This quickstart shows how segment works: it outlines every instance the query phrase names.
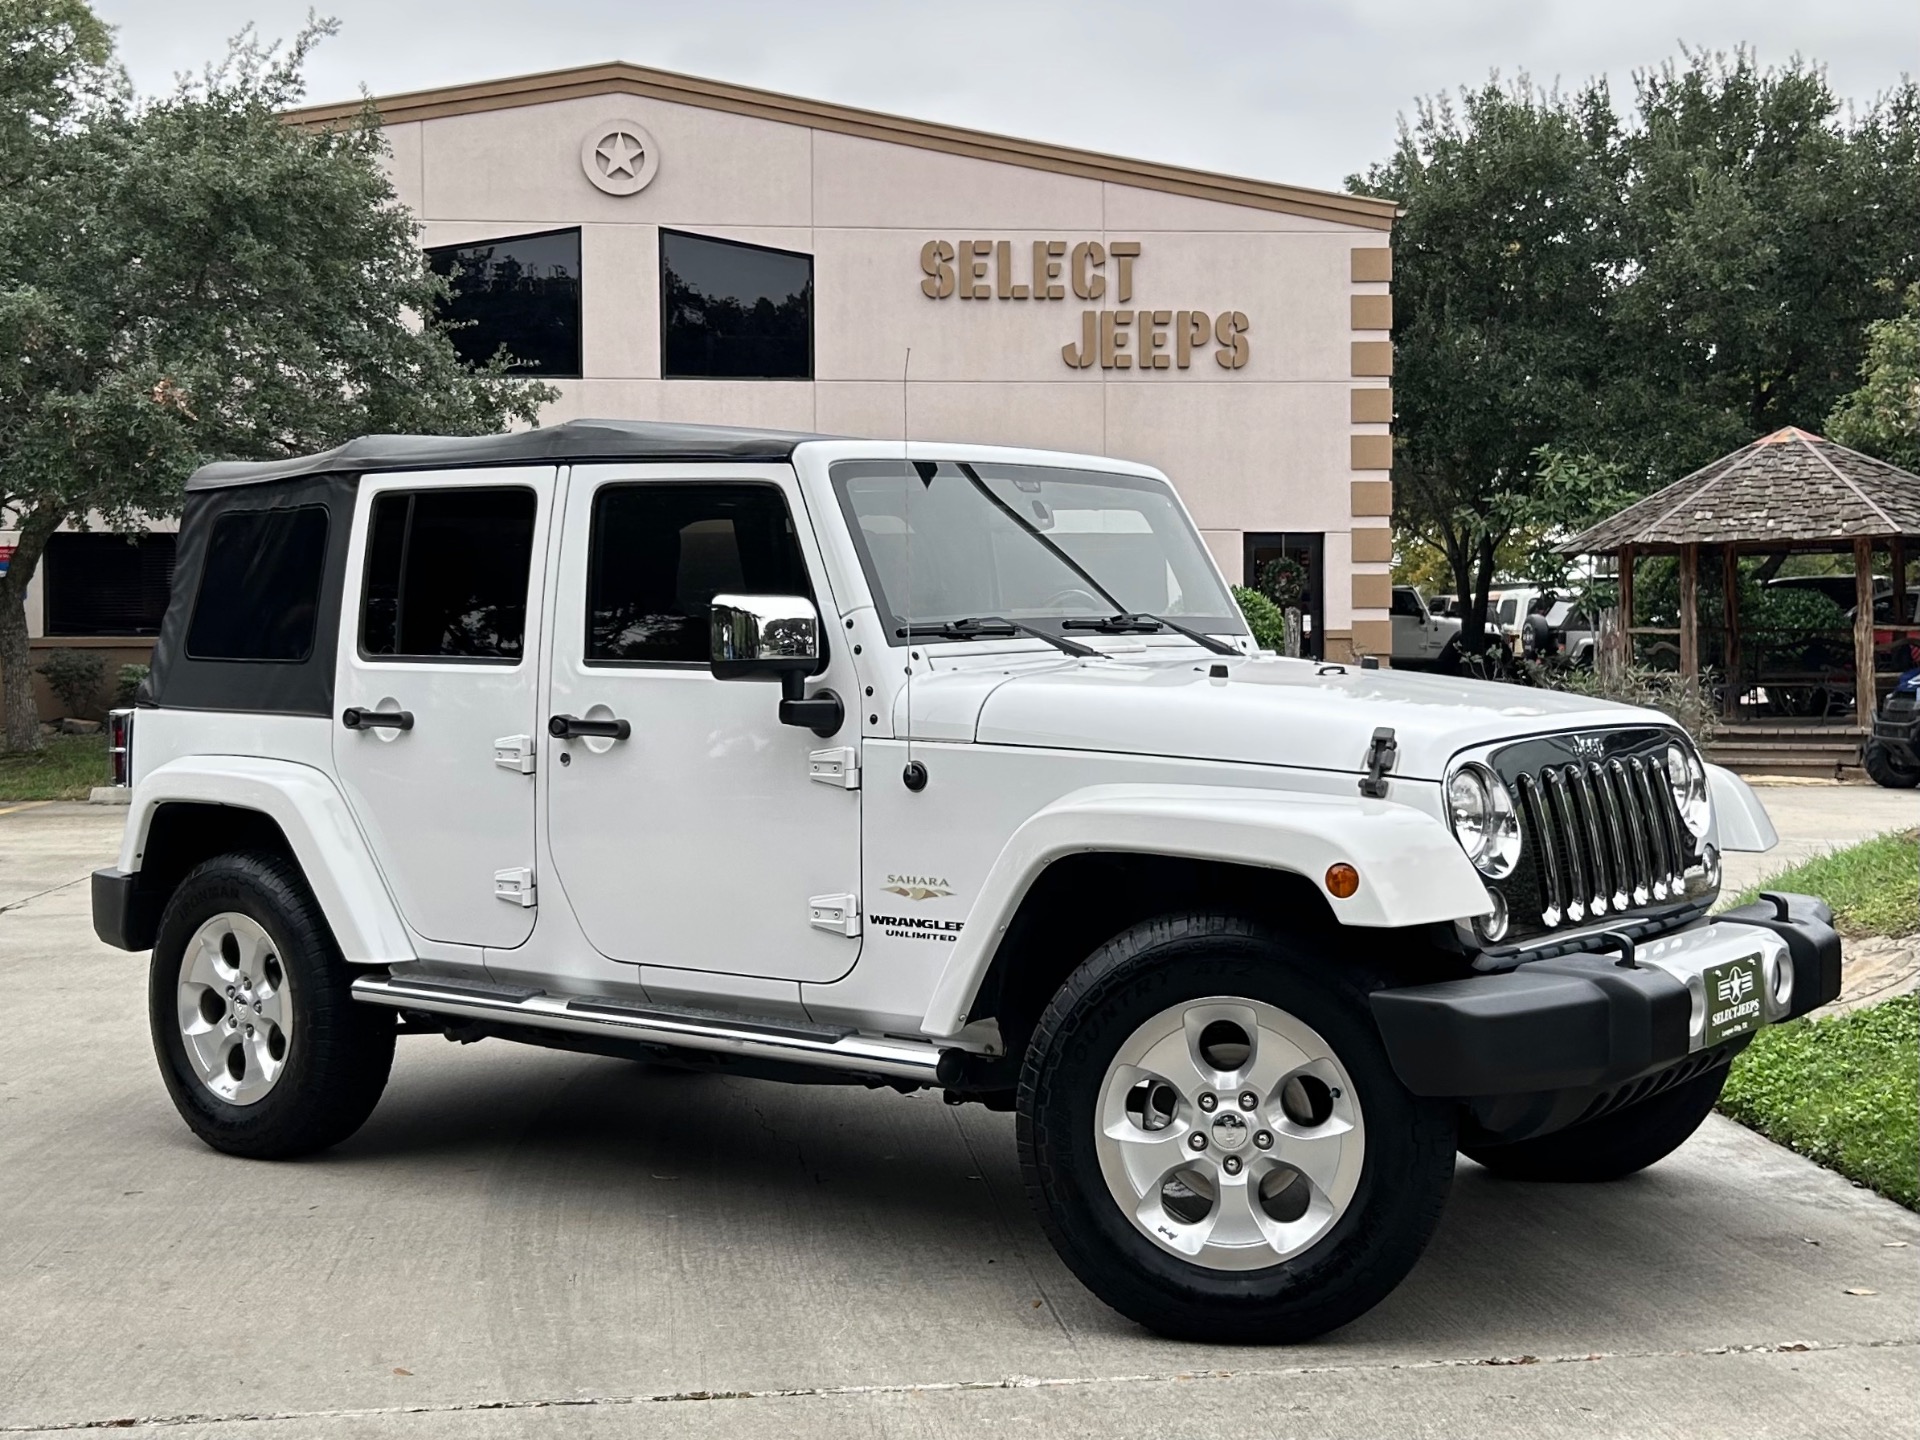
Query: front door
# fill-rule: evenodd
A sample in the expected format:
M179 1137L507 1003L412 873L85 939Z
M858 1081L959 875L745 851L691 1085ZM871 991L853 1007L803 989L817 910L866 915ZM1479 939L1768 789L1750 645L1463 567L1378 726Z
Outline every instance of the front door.
M407 923L428 941L510 949L528 939L536 911L534 775L541 581L556 469L549 466L367 477L358 489L339 648L333 748L337 774Z
M546 740L549 835L554 871L590 942L610 958L652 966L810 982L837 980L857 959L860 940L823 923L811 901L840 894L858 926L859 792L809 779L811 752L860 744L854 673L792 472L780 466L575 466L566 487L552 647L551 715L629 723L628 736ZM709 671L711 600L717 592L808 596L820 607L829 667L822 679L850 703L843 729L830 740L779 722L777 684L716 680Z

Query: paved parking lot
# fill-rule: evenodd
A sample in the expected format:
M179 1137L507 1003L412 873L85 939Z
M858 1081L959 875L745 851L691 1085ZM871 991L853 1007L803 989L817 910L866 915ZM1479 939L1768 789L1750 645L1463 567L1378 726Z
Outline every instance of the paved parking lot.
M195 1142L170 1110L147 1050L143 961L100 946L89 933L85 872L113 855L121 812L48 805L0 815L0 1436L125 1425L180 1437L727 1436L1441 1436L1854 1436L1908 1433L1919 1407L1920 1219L1717 1118L1666 1165L1613 1187L1503 1184L1463 1162L1440 1233L1413 1276L1386 1304L1336 1336L1299 1349L1219 1349L1162 1342L1103 1308L1059 1264L1026 1211L1007 1117L918 1097L671 1074L616 1061L406 1038L384 1103L355 1140L307 1163L263 1164L224 1159Z

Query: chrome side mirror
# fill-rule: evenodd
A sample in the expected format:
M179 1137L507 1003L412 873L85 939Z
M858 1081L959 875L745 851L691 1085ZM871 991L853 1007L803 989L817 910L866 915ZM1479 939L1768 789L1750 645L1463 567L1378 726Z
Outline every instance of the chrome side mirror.
M818 668L822 657L819 613L811 600L800 596L722 594L712 598L710 628L710 664L713 675L720 680L775 679L781 683L780 722L807 728L824 737L836 733L844 720L844 705L830 689L806 696L804 679Z

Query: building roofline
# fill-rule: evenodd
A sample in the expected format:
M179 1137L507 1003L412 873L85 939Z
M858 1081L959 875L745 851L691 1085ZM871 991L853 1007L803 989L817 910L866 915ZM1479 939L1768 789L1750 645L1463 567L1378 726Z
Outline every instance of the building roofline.
M627 94L978 159L1382 231L1390 230L1399 210L1393 201L1286 185L1099 153L887 114L619 62L613 62L372 98L384 124L391 125L613 94ZM323 127L357 120L366 101L307 106L287 112L286 119L297 126Z

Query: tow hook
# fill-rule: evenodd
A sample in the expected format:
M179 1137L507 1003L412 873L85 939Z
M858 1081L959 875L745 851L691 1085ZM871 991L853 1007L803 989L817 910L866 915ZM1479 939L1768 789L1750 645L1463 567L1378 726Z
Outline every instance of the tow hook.
M1388 794L1386 775L1393 767L1397 757L1397 745L1394 728L1381 727L1374 730L1365 761L1366 773L1359 781L1359 791L1366 798L1385 799Z

